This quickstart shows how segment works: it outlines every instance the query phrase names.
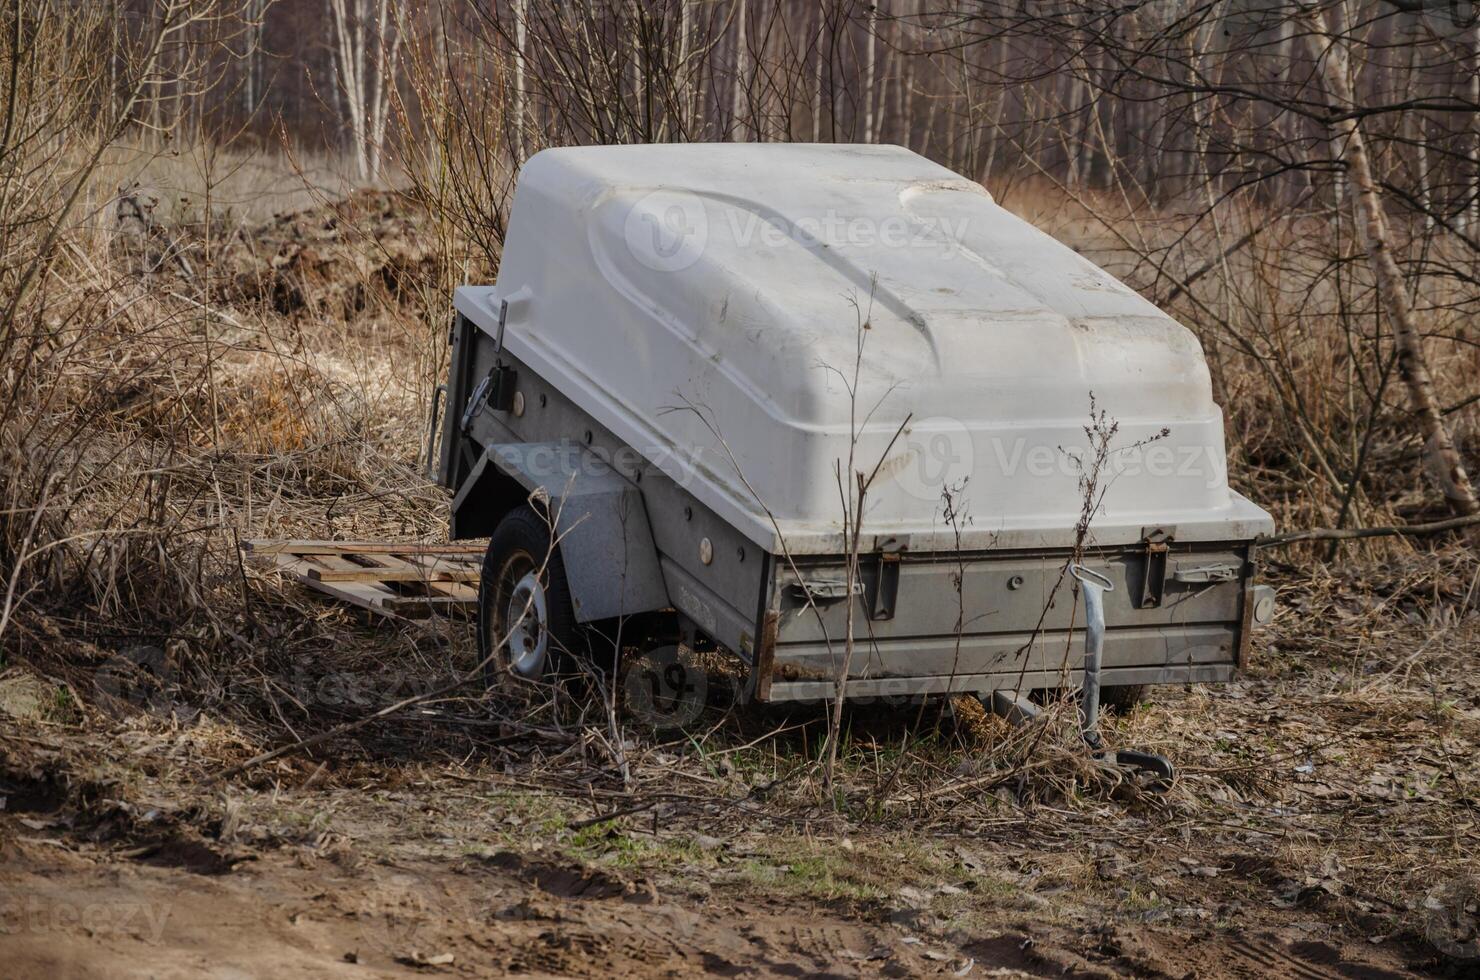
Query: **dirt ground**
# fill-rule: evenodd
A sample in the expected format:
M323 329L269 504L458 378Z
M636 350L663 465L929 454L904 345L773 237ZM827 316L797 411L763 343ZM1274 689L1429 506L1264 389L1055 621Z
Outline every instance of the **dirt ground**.
M713 874L677 875L658 885L650 878L615 875L560 857L523 856L509 849L469 854L464 842L442 837L423 809L418 819L389 832L356 834L354 846L326 859L299 850L267 852L229 869L189 848L135 860L32 840L8 842L3 880L13 908L7 915L7 977L364 977L442 973L466 976L1078 976L1407 977L1421 953L1400 943L1373 944L1320 917L1193 928L1106 921L1057 922L1061 894L1006 890L972 911L993 921L972 925L910 909L854 908L739 887ZM399 824L400 807L379 817Z
M1280 914L1265 899L1268 862L1256 853L1229 857L1222 883L1178 877L1172 847L1151 838L1133 843L1134 879L1160 866L1169 893L1146 901L1169 910L1168 918L1150 923L1087 905L1079 887L1035 881L1033 849L973 838L952 880L902 875L895 901L824 900L762 885L728 872L754 852L745 832L717 845L713 866L650 873L607 870L532 841L520 849L503 841L484 795L431 787L362 806L341 796L280 798L268 812L308 818L333 810L341 834L332 845L223 850L187 839L169 838L160 847L111 849L48 832L47 819L19 813L7 819L4 866L7 977L321 977L396 976L434 972L466 976L816 976L1199 976L1398 977L1433 964L1410 942L1361 935L1361 924L1316 908ZM844 854L891 848L889 837L860 836Z
M817 722L816 712L759 720L719 716L707 733L664 742L635 732L625 750L633 778L623 788L593 730L479 727L460 709L399 719L217 784L212 776L262 747L231 721L160 698L105 725L17 668L0 678L0 948L7 977L722 976L1388 977L1477 975L1476 744L1480 707L1473 679L1435 674L1433 653L1475 648L1472 625L1425 622L1347 600L1383 590L1380 582L1285 585L1281 620L1249 676L1223 688L1164 689L1109 727L1112 740L1166 750L1182 769L1170 794L1110 792L1080 772L1013 762L1000 746L915 731L902 780L877 779L899 756L882 751L916 724L856 716L841 806L829 807L808 787L807 740L786 733ZM384 641L384 626L359 625L364 642ZM1430 587L1443 569L1424 559Z

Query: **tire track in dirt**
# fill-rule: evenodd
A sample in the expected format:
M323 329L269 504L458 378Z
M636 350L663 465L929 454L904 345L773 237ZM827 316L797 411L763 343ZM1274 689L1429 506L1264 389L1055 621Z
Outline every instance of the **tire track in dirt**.
M1225 948L1238 962L1251 966L1250 976L1279 976L1299 980L1401 980L1414 974L1396 972L1369 964L1355 962L1344 957L1340 951L1325 943L1309 940L1288 944L1272 938L1267 939L1249 936L1235 937Z

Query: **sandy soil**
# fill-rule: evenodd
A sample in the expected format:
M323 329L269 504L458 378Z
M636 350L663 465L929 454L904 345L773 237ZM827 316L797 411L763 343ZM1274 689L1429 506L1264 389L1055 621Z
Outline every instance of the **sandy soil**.
M909 818L871 820L796 803L734 766L687 767L674 745L633 749L647 788L625 795L571 758L578 745L540 750L537 739L484 741L440 731L407 743L395 725L312 758L283 759L223 787L208 776L249 751L235 727L197 713L186 722L152 713L84 727L25 712L11 671L9 716L0 731L0 974L27 977L700 976L1386 977L1465 974L1473 966L1438 951L1425 931L1424 887L1474 867L1476 832L1463 802L1364 791L1372 770L1315 763L1317 775L1292 771L1352 733L1387 759L1408 750L1440 754L1447 737L1438 722L1417 718L1377 736L1387 710L1354 708L1350 698L1313 703L1307 662L1293 673L1278 657L1230 689L1161 692L1119 730L1176 739L1178 723L1257 744L1256 768L1285 782L1279 791L1238 793L1206 772L1242 769L1238 755L1195 757L1189 734L1182 781L1167 800L1006 800L1000 791ZM1298 693L1307 714L1292 721Z
M1317 916L1296 916L1294 922L1224 926L1138 926L1115 921L1066 927L1032 913L1032 898L1051 906L1058 897L978 895L972 918L992 925L958 925L919 913L806 901L695 874L663 881L606 872L565 859L498 850L468 854L467 842L368 830L349 847L322 859L308 850L281 849L223 861L212 849L173 845L133 858L45 835L17 834L6 844L3 870L5 975L12 977L365 977L441 973L465 976L866 976L969 975L1211 977L1395 977L1412 975L1416 950L1394 943L1373 944ZM1252 881L1236 872L1234 890Z

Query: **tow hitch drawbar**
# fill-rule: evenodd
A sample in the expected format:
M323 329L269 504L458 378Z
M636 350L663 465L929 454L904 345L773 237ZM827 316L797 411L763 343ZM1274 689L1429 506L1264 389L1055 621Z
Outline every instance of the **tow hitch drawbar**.
M1070 566L1069 571L1079 584L1084 600L1086 620L1084 674L1080 712L1081 734L1087 746L1096 757L1152 776L1161 788L1169 787L1175 776L1174 768L1168 759L1158 754L1132 750L1106 751L1098 729L1100 698L1100 674L1105 628L1103 593L1114 591L1114 584L1102 574L1077 563Z

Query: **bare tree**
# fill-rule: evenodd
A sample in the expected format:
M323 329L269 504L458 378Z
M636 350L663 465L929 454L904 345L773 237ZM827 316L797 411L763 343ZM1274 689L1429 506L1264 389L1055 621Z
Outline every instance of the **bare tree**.
M1396 452L1421 459L1445 506L1463 514L1473 506L1463 458L1475 428L1469 385L1477 342L1469 325L1480 304L1475 286L1480 247L1473 230L1480 71L1474 60L1475 23L1439 7L1405 0L1285 0L1252 6L1217 0L1180 0L1150 7L1105 1L1033 4L988 0L981 3L928 5L914 17L914 58L955 62L960 79L952 94L967 125L950 139L964 148L942 155L959 168L959 154L988 143L993 191L1008 195L1023 162L1107 238L1096 257L1178 314L1203 336L1220 390L1250 368L1281 427L1299 444L1301 503L1322 520L1357 520L1385 505L1371 497L1373 454ZM996 99L1003 109L994 127L970 108ZM1406 405L1394 401L1388 366L1407 392ZM1340 79L1332 75L1332 48L1342 62ZM1421 448L1382 451L1384 441Z
M333 27L333 58L336 80L349 127L357 175L362 179L370 179L380 174L392 91L399 74L400 50L403 34L399 5L390 0L326 0Z
M1452 511L1459 517L1480 513L1480 505L1465 467L1442 418L1413 305L1401 271L1393 257L1391 233L1361 127L1359 108L1349 83L1351 69L1344 39L1332 35L1324 13L1316 10L1309 15L1312 31L1306 36L1327 91L1354 191L1352 199L1355 218L1385 307L1393 324L1399 373L1409 388L1410 400L1425 441L1425 452L1429 473L1441 489Z
M250 114L256 111L264 95L264 81L262 73L262 51L268 11L274 0L243 0L241 15L243 25L242 36L243 47L241 56L242 76L240 91L243 111Z
M872 143L876 141L875 118L875 108L878 101L876 93L878 22L878 4L876 0L867 6L863 85L861 96L864 106L863 142Z
M168 134L179 118L178 106L159 110L160 80L167 77L171 96L202 95L211 87L202 67L230 36L215 5L205 0L161 0L120 36L118 18L104 5L53 2L0 5L0 160L0 365L0 636L6 633L17 610L45 587L72 542L121 534L116 527L76 527L79 496L117 472L102 474L122 453L102 420L117 397L151 361L147 351L101 349L92 344L97 324L110 322L114 291L111 283L76 288L62 268L69 255L90 261L77 242L86 239L88 200L96 200L98 174L106 156L127 136ZM90 398L80 410L59 411L76 388L78 368L106 364L106 375L89 378ZM116 71L99 73L97 66L110 55Z
M526 84L527 8L527 0L513 0L512 13L515 34L514 57L514 103L512 109L512 125L515 163L521 163L526 155L524 136L527 109Z
M732 138L745 138L745 120L750 110L748 91L750 72L748 60L747 25L749 19L748 0L738 0L737 34L735 39L734 72L732 84L732 98L730 116L730 134Z

